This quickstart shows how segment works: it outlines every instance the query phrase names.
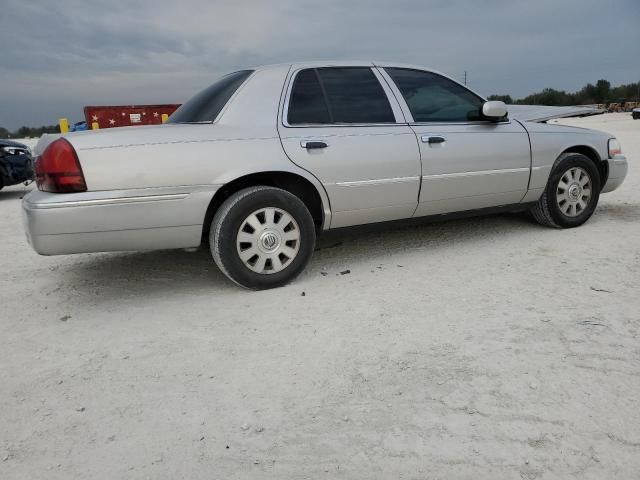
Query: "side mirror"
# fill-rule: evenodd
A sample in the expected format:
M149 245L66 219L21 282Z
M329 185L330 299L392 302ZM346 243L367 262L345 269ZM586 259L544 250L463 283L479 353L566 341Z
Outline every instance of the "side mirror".
M484 116L490 119L497 120L502 118L507 115L507 108L504 102L500 101L488 101L483 104L482 111Z

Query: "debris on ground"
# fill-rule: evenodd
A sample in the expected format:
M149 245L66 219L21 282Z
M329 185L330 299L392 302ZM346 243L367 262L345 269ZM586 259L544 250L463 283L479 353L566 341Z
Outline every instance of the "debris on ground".
M579 325L592 326L601 326L606 327L606 325L592 320L585 320L577 322Z
M613 292L609 290L603 289L592 287L590 287L591 290L596 292L613 293Z

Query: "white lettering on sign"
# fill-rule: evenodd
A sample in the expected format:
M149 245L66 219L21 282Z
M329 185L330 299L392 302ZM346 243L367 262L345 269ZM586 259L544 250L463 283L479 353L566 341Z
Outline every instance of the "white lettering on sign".
M133 123L140 123L141 121L141 114L139 113L132 113L128 116L130 117L130 122Z

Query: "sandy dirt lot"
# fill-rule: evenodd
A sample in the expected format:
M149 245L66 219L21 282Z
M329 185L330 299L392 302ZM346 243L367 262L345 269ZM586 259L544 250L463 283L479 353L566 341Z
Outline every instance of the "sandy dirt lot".
M640 184L640 123L625 115L608 115L565 122L615 133L631 161L630 175L620 190L603 196L594 217L581 228L562 231L540 227L521 215L503 215L392 228L387 231L348 232L323 238L307 271L292 286L258 293L240 290L224 278L205 251L190 253L179 251L39 257L27 246L20 222L20 186L0 191L0 479L336 479L556 479L632 479L640 473Z

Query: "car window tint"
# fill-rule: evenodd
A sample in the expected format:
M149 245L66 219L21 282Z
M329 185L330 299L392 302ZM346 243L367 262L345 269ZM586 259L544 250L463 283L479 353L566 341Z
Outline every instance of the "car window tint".
M288 123L292 125L299 124L337 124L395 123L395 118L387 97L382 87L369 67L330 67L329 68L307 69L298 73L292 90L288 114Z
M324 96L315 69L302 70L296 77L291 95L288 113L288 123L292 125L299 124L323 124L330 123L330 117Z
M429 72L415 70L395 68L384 68L396 84L403 96L413 116L415 122L461 122L482 120L482 110L483 100L462 86L440 75Z
M396 121L387 97L382 87L370 68L321 68L317 70L326 94L333 123L392 123Z
M169 118L167 123L186 123L209 122L214 121L231 97L242 84L251 74L252 70L243 70L226 75L216 82L190 99L175 111Z

